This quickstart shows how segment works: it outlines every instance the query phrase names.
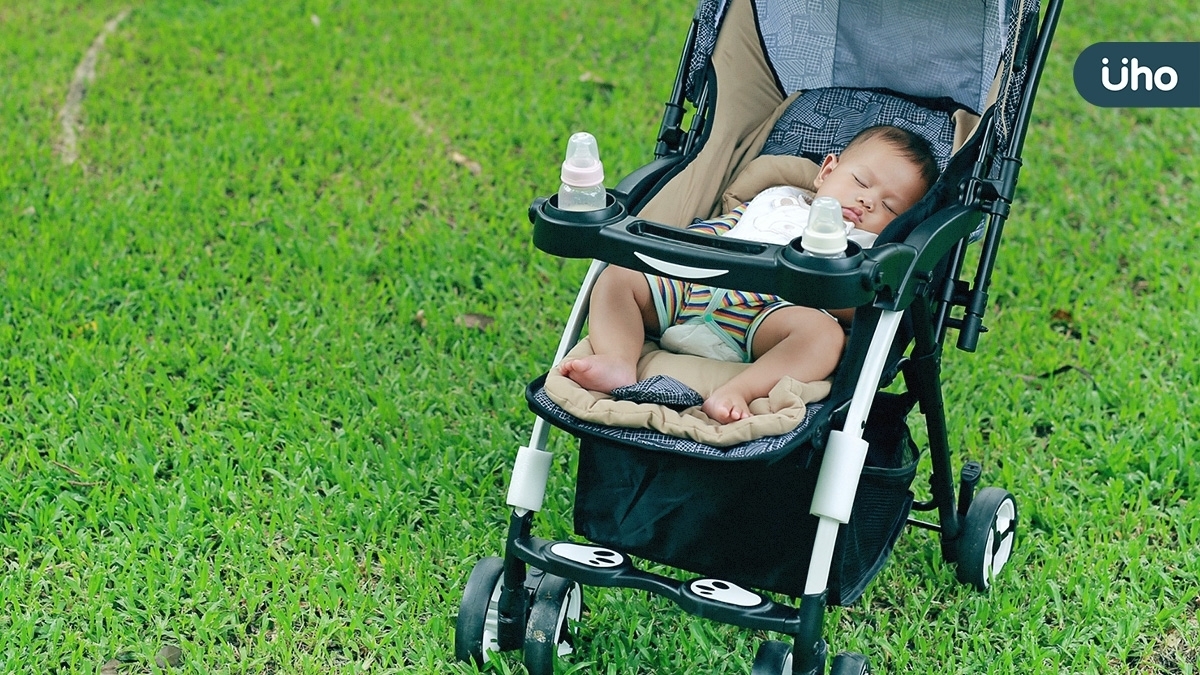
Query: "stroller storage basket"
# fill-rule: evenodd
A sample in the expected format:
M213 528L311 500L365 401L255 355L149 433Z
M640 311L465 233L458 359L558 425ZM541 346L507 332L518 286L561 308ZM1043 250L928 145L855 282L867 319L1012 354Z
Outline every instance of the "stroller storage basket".
M774 462L720 462L660 452L629 444L594 438L582 438L574 515L576 532L587 539L645 559L754 588L802 596L818 520L809 513L821 455L809 444ZM849 523L841 528L829 582L829 604L845 605L854 602L883 565L906 522L913 496L909 489L915 475L918 455L902 413L889 394L881 394L864 436L871 444Z

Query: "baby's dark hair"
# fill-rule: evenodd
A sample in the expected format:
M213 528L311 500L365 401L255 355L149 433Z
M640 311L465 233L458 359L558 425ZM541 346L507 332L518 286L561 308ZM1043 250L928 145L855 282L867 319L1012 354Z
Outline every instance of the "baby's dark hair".
M930 143L922 136L898 127L886 125L867 127L855 136L848 144L843 152L847 151L859 144L874 139L880 139L892 145L900 154L918 167L922 179L928 189L936 182L940 174L934 152Z

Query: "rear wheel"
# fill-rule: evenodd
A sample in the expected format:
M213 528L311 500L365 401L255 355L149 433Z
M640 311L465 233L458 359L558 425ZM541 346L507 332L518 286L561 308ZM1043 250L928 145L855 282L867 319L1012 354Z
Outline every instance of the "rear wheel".
M489 653L499 651L498 630L498 607L503 579L503 560L497 557L488 557L480 560L473 569L468 579L461 602L455 630L455 655L459 661L471 661L481 668L489 661Z
M579 620L582 608L582 588L578 583L546 573L539 583L527 623L524 646L524 663L530 675L553 675L555 662L558 657L565 656L573 652L573 641L570 631L570 622Z
M965 519L959 542L958 578L960 582L972 585L985 592L1010 559L1015 542L1018 521L1015 497L1001 488L989 487L981 490L972 502Z

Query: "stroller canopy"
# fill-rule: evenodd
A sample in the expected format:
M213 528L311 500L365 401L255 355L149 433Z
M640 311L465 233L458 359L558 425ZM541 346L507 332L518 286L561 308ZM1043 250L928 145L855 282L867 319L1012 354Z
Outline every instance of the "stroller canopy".
M1015 31L1012 18L1023 16L1036 2L1019 0L986 0L982 2L935 0L756 0L754 4L759 32L778 84L786 96L798 91L832 87L893 90L913 97L933 99L947 98L976 114L984 110L1005 46ZM701 0L697 13L697 40L691 63L690 89L694 90L712 48L730 0Z

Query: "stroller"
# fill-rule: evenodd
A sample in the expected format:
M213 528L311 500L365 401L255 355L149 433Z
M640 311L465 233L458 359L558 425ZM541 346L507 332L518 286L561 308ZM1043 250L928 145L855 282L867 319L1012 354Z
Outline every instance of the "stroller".
M906 524L939 532L943 559L956 563L958 580L985 591L1011 556L1018 520L1015 498L1001 487L978 488L983 467L966 461L955 484L940 384L941 351L949 329L955 329L960 350L977 349L993 266L1014 194L1032 105L1062 1L1013 0L968 4L929 0L902 3L850 0L828 3L702 0L693 19L652 161L618 183L601 211L569 212L558 209L555 197L535 200L529 212L537 248L562 257L593 258L554 359L557 365L580 340L591 288L606 264L728 288L770 293L806 307L856 307L851 331L827 396L809 404L794 430L721 448L654 430L609 426L578 418L546 395L546 375L532 382L525 393L536 420L531 440L517 454L508 496L511 513L504 556L481 559L467 580L456 625L456 657L483 666L491 652L521 649L529 673L551 674L557 657L571 649L570 622L580 619L583 586L625 587L664 596L691 614L746 628L773 631L791 639L764 641L753 662L752 675L870 672L866 656L843 651L829 662L822 624L827 606L852 604L882 567ZM899 125L930 140L943 173L922 200L891 223L869 250L851 243L843 259L805 256L797 240L786 246L726 240L681 229L695 219L715 216L725 190L761 158L786 164L840 152L859 130L877 124ZM541 509L552 456L545 449L550 424L566 430L580 441L573 524L586 542L550 541L532 536L533 515ZM910 490L920 456L906 421L917 404L926 422L931 468L929 501L917 501ZM698 575L683 580L638 567L642 560ZM967 247L982 241L972 278ZM910 517L912 512L937 512L936 523ZM798 599L798 604L770 599L765 592Z

